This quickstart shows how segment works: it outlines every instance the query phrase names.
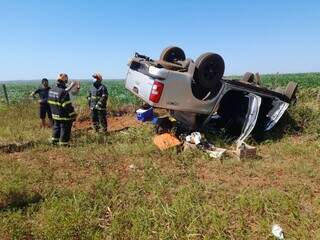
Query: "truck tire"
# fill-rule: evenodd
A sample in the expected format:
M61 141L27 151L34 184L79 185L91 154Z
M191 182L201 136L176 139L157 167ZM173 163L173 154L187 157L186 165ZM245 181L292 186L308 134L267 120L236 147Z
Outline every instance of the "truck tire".
M261 78L259 72L256 72L255 75L255 81L257 85L261 85L262 83Z
M163 50L160 56L160 61L164 61L173 63L179 61L185 61L186 59L185 53L184 52L181 48L173 46L169 47L168 47Z
M246 72L243 76L242 80L240 81L248 83L253 83L255 81L255 77L253 73L251 72Z
M194 77L197 83L198 84L199 84L204 88L211 89L218 85L220 81L223 76L225 70L225 66L223 58L219 55L214 53L205 53L200 56L195 62L196 68Z

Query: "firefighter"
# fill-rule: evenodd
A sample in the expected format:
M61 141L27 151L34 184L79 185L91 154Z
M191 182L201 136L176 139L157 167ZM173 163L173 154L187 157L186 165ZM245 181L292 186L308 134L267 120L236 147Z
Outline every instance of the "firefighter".
M62 72L58 77L56 86L49 91L49 95L48 102L50 106L52 113L53 123L52 132L52 143L56 145L57 144L64 146L68 146L71 134L72 124L76 117L76 114L72 105L68 91L66 89L66 85L68 81L68 75Z
M91 90L89 91L88 100L88 104L90 108L91 112L91 118L93 127L96 132L99 132L100 126L101 126L104 133L108 132L107 131L107 112L106 105L107 107L108 94L107 87L102 84L103 77L99 74L97 73L92 75L94 81Z
M50 89L48 80L47 78L43 78L41 82L42 83L42 87L39 88L35 91L31 93L32 98L33 96L34 98L37 93L39 96L39 114L41 121L41 127L44 128L46 127L46 115L47 115L49 122L48 126L51 127L52 125L52 116L50 107L48 103L48 94Z

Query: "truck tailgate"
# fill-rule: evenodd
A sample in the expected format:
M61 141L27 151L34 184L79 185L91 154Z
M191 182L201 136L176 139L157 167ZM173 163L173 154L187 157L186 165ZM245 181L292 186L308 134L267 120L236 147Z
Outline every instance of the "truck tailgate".
M130 69L129 68L125 82L125 87L130 91L137 96L141 98L146 102L152 105L152 102L150 102L149 97L153 86L154 80L153 78L137 71Z

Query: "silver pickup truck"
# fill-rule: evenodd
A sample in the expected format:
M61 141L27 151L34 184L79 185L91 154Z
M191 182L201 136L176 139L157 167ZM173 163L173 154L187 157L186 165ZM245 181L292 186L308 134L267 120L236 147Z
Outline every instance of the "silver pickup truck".
M267 131L273 128L287 109L290 103L295 100L295 94L297 90L297 84L293 82L289 83L286 89L277 89L273 91L260 86L260 82L259 75L254 75L248 72L242 80L231 80L223 78L225 67L224 60L220 55L213 53L206 53L201 55L195 62L191 59L186 59L184 51L180 48L176 47L168 47L162 53L159 60L155 61L148 57L136 53L130 62L125 82L126 88L151 106L170 110L176 119L185 123L191 128L196 128L199 124L196 119L202 119L201 125L204 125L213 119L219 119L222 127L230 127L234 129L238 129L238 142L242 142L251 133L254 128L258 128L263 131Z

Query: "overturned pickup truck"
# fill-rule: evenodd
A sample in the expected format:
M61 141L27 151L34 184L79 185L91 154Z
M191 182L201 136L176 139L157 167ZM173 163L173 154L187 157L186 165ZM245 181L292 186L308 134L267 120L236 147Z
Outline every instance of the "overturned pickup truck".
M176 119L187 126L190 130L202 127L214 121L219 128L228 129L238 136L237 142L241 143L249 136L252 131L267 131L273 128L287 109L290 103L296 99L295 94L297 90L297 84L293 82L288 83L286 90L278 88L274 91L268 89L260 86L260 78L258 74L246 73L242 80L229 80L223 78L225 67L224 60L220 55L213 53L206 53L201 55L195 62L191 59L187 59L183 50L177 47L168 47L162 53L159 60L155 61L148 57L136 53L134 57L129 64L129 68L125 82L126 88L150 105L156 108L168 109Z

